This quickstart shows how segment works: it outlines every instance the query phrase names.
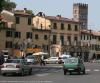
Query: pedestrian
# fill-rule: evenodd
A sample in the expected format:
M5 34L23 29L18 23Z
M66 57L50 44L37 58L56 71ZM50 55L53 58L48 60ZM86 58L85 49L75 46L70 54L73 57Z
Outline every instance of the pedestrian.
M40 60L40 64L41 66L44 65L45 66L44 56L41 56Z
M0 65L1 65L5 62L3 54L1 52L0 57Z

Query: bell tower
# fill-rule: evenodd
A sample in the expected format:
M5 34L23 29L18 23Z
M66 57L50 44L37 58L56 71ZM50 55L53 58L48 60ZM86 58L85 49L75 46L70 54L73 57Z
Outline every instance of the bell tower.
M73 16L74 20L79 21L80 25L81 28L86 29L88 28L88 4L78 3L74 3L73 6Z

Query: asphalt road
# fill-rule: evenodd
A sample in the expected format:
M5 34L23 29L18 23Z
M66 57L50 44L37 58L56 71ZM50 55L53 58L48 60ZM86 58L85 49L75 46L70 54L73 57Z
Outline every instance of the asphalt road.
M47 65L44 67L38 66L40 65L33 66L33 70L32 75L27 75L22 77L20 76L15 76L17 75L13 76L10 75L6 76L1 76L0 74L0 83L100 83L100 63L85 63L86 69L86 75L79 75L76 73L71 74L73 75L66 74L68 75L63 75L63 73L62 66L60 65L54 65L56 64L51 65Z

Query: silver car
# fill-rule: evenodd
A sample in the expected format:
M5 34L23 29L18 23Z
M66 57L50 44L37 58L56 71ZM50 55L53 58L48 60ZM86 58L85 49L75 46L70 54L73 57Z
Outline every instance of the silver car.
M49 58L44 60L46 64L47 63L59 63L59 57L51 57Z
M28 64L35 64L35 60L34 56L30 55L25 58Z
M32 67L28 65L26 61L23 59L9 59L5 64L4 62L2 66L1 64L1 73L2 75L11 74L16 74L14 73L19 74L22 76L26 74L31 74L32 72Z

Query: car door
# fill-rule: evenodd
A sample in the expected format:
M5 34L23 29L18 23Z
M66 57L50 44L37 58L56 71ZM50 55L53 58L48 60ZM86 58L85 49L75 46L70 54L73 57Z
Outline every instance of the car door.
M82 60L80 59L79 58L79 63L81 70L82 71L83 71L85 67Z
M22 60L22 63L25 74L26 73L30 72L29 71L29 67L26 61L24 60Z

